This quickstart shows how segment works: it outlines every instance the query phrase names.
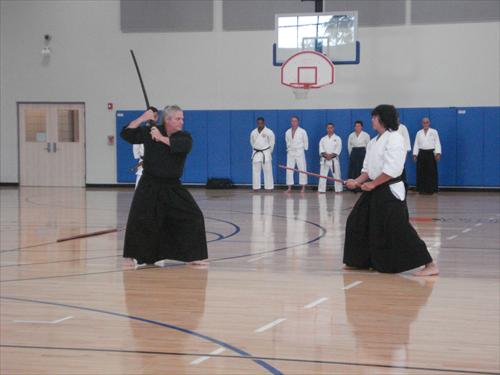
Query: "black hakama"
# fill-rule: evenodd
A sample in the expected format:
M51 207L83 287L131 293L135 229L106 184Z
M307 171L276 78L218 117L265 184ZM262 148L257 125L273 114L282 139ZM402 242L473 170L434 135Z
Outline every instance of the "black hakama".
M189 192L181 185L179 180L158 178L151 176L146 173L141 178L133 199L127 224L123 257L134 258L140 263L152 264L158 260L169 259L186 262L207 259L208 256L204 220L203 214Z
M364 192L356 203L347 220L343 262L348 266L363 269L371 268L384 273L398 273L419 267L432 262L432 258L429 253L426 246L410 223L406 201L402 201L395 197L391 191L388 183L379 186L370 192ZM396 183L392 179L389 183Z
M140 127L134 129L125 127L122 131L121 136L130 143L144 143L144 171L134 195L128 219L126 230L123 257L136 259L138 263L152 264L160 260L169 259L187 262L207 259L207 245L203 214L191 195L181 184L180 179L182 175L186 156L191 151L192 141L191 136L186 132L180 131L170 135L170 146L152 140L148 128ZM166 135L165 129L160 125L159 129L162 134Z
M418 153L416 166L417 170L417 181L416 188L419 193L425 193L430 194L438 192L438 177L437 164L434 153L434 149L428 150L424 150L420 149Z
M366 147L353 147L351 151L349 162L349 170L348 175L349 179L355 179L360 176L364 161L366 153Z

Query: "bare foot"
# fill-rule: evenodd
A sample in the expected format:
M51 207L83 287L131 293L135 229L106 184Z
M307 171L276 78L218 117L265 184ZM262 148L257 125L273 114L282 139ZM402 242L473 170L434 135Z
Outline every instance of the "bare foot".
M413 273L413 276L434 276L439 274L439 270L436 263L432 262L427 264L423 268Z
M352 267L347 265L343 265L343 270L357 270L360 268Z
M305 187L306 189L305 184L303 187L302 185L301 192L301 193L305 193Z
M290 194L291 192L291 187L287 187L289 188L283 193L287 194Z
M203 259L205 260L199 260L186 263L189 265L193 265L204 266L209 264L208 259Z
M143 268L146 268L152 266L152 265L145 263L140 263L135 259L133 257L134 268L135 270Z
M131 269L135 268L134 258L123 258L122 263L122 264L124 268Z

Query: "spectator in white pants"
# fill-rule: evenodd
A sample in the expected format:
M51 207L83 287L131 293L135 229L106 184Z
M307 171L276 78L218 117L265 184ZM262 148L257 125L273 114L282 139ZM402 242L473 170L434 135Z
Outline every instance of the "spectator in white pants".
M264 190L273 190L274 186L272 164L272 154L275 143L275 136L272 130L265 126L265 121L263 117L257 117L257 128L252 131L250 137L250 143L253 149L252 156L252 166L253 174L252 176L253 190L261 190L261 172L263 169L264 179Z
M291 116L291 128L286 131L285 137L287 153L287 168L293 168L297 167L299 170L306 171L306 164L305 153L308 149L308 136L306 131L299 126L299 118L296 116ZM286 183L288 186L286 193L291 192L292 185L294 185L294 172L290 170L287 170L286 175ZM299 173L299 183L302 187L300 192L304 192L307 184L307 174Z
M134 144L133 147L133 152L134 158L138 161L135 167L134 167L136 176L136 180L135 187L136 189L141 178L143 170L143 166L142 166L144 154L144 145L142 144Z
M341 172L339 160L339 156L342 148L342 142L340 137L335 134L334 123L328 123L326 128L327 134L320 140L319 147L319 153L321 157L320 162L320 176L328 176L330 170L334 178L341 179ZM326 193L327 180L320 177L318 187L318 193ZM335 192L339 193L343 191L343 184L335 181Z

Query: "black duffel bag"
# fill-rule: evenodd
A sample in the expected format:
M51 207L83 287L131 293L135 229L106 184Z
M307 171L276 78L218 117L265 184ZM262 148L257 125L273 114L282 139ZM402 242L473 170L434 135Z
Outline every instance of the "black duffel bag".
M208 189L229 189L233 188L233 185L231 180L227 178L209 178L207 182L206 187Z

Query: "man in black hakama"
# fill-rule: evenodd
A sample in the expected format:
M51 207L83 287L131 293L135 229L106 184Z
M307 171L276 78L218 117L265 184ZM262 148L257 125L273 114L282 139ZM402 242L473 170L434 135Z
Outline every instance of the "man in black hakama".
M147 127L139 125L153 118L153 112L149 110L121 130L121 137L131 144L144 144L143 174L136 189L129 214L126 230L123 256L134 260L135 265L153 264L160 260L169 259L186 262L201 263L208 258L204 219L203 214L191 195L181 184L180 179L182 175L186 158L192 147L192 139L190 134L182 130L183 124L183 112L178 106L171 106L164 109L163 122L160 126Z
M423 266L425 267L414 274L420 276L437 275L439 271L424 243L410 223L406 201L406 190L401 178L406 155L406 150L403 137L397 133L398 123L395 107L388 105L382 105L375 108L372 113L372 124L378 135L369 142L361 175L355 179L349 179L346 184L349 189L361 188L364 192L356 203L347 220L344 250L344 264L348 267L364 269L372 268L380 272L389 273L397 273Z
M360 119L355 122L354 131L349 136L348 141L349 163L348 177L351 179L354 179L360 175L363 166L363 162L366 154L366 147L370 140L370 135L363 130L363 123Z
M441 157L441 145L438 131L430 127L430 119L425 116L422 120L422 127L424 128L417 132L414 145L413 153L413 157L416 164L417 173L416 174L416 190L421 194L433 194L438 192L438 174L437 163Z

